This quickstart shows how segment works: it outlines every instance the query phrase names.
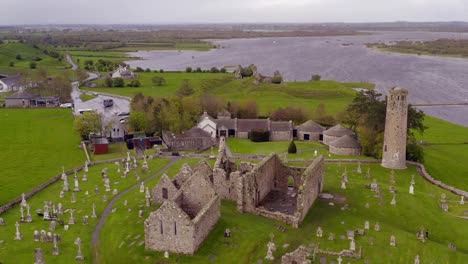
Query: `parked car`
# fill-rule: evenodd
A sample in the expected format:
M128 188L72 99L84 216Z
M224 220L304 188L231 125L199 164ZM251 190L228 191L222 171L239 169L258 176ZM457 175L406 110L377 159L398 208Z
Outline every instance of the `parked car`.
M59 105L61 106L59 107L64 108L69 108L73 107L73 104L71 103L64 103Z
M103 101L104 107L109 107L113 106L114 102L113 99L106 99Z
M86 112L93 112L97 110L94 109L81 109L77 111L81 114L82 114Z
M120 116L127 116L131 113L127 112L116 112L115 115Z

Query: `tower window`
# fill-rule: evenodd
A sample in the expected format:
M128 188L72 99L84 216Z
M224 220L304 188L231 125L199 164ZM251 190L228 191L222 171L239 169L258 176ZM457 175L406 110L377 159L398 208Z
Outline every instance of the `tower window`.
M387 152L387 145L384 146L384 151Z
M162 220L159 220L160 230L160 234L163 234L163 224Z

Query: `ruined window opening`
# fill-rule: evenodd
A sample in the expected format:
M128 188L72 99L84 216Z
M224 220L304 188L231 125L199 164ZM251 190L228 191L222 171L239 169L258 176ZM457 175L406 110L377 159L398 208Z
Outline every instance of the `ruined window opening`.
M231 188L228 188L228 193L231 193Z
M288 179L288 187L292 188L296 187L295 186L294 178L291 176L289 176Z
M163 199L168 199L168 192L167 188L162 188L162 195Z
M384 146L384 151L387 152L387 145Z
M176 237L177 233L177 225L175 221L174 222L174 234Z
M160 230L160 234L163 234L163 224L162 220L159 220Z

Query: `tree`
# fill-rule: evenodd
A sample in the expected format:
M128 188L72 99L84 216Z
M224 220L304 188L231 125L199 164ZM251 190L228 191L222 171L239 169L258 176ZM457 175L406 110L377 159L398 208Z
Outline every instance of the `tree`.
M23 59L21 54L17 54L16 56L16 60L22 60Z
M202 69L199 67L197 67L195 71L195 72L200 73L202 72Z
M138 80L133 80L127 85L130 87L140 87L141 85L140 81Z
M143 72L144 71L143 68L139 67L136 67L135 72Z
M15 63L13 62L9 62L9 66L12 67L16 66L15 65Z
M177 91L177 95L180 97L183 97L192 95L195 91L193 87L191 85L188 79L184 79L182 84Z
M0 45L4 44L4 41L0 39Z
M166 82L164 78L159 76L154 76L152 79L153 84L157 85L158 86L162 86L166 84Z
M297 148L295 142L292 140L289 145L288 148L288 153L291 154L296 154L297 152Z
M104 82L106 87L110 87L109 88L113 86L113 80L109 77L107 77Z
M211 73L219 73L219 72L218 68L214 67L213 66L210 70Z
M125 85L123 78L116 78L114 79L113 80L113 86L116 87L124 87Z
M220 70L220 73L226 73L226 68L222 67Z
M132 111L128 119L128 121L129 127L135 131L145 131L145 130L147 127L147 121L144 113L140 112Z
M250 67L241 68L241 74L242 78L249 77L251 77L253 75L253 71L251 67L249 66Z
M299 124L305 122L307 119L304 108L298 107L293 107L289 106L285 108L280 108L271 113L270 118L275 121L287 121L292 120L295 124Z
M150 68L146 68L145 71L146 72L151 72L151 69Z
M321 76L318 74L313 74L311 80L314 81L320 81L321 80Z
M31 62L30 61L29 66L31 69L36 69L37 67L37 63L35 62Z
M80 135L83 140L89 139L89 134L92 133L96 133L100 132L101 128L101 119L100 115L96 112L86 112L81 115L76 117L74 121L74 128L76 132Z
M283 80L282 76L274 76L272 79L272 83L275 84L280 84L284 81Z
M187 67L186 70L187 73L191 73L192 71L192 67Z

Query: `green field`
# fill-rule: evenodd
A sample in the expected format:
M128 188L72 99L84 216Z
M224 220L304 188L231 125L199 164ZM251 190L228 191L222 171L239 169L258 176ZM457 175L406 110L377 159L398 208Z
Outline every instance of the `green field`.
M74 50L66 51L67 54L71 55L75 63L83 69L85 65L85 61L91 60L95 65L99 59L104 59L102 60L110 61L117 64L132 59L126 54L122 52L114 51L92 51Z
M417 138L428 143L424 148L425 158L425 166L429 173L435 178L442 181L447 184L464 190L468 190L468 167L465 162L468 160L468 128L435 118L427 116L424 123L428 128L423 135Z
M12 240L15 236L15 221L18 221L19 213L19 206L16 206L2 215L6 223L6 226L0 226L0 240L4 240L0 249L0 262L5 263L28 263L34 260L34 249L39 247L43 249L46 263L66 263L70 261L74 261L77 251L77 246L73 243L78 236L82 241L82 250L86 260L82 263L90 263L93 255L93 249L91 241L91 234L100 218L91 218L92 208L92 204L95 203L96 207L97 216L100 217L105 207L114 196L111 192L105 192L101 175L102 169L107 168L109 169L107 174L110 180L111 189L116 189L120 192L137 183L136 174L132 171L124 178L117 174L116 167L113 163L101 165L91 166L87 174L88 182L81 181L84 171L77 174L80 181L81 192L76 192L76 203L71 203L71 192L67 192L64 198L59 198L59 194L62 189L63 184L61 180L36 195L27 201L31 208L33 223L22 223L20 228L24 241L18 241ZM69 230L65 231L63 226L57 225L56 233L60 234L62 238L62 242L58 244L60 252L60 256L52 256L53 243L34 242L33 237L34 230L45 230L49 232L49 221L45 221L36 215L35 210L42 209L44 205L44 201L53 201L55 204L62 203L64 210L71 209L75 209L74 216L76 223L70 226ZM142 180L152 175L170 162L166 159L148 160L150 171L145 173L139 170L139 175ZM59 217L67 224L71 214L67 212ZM89 215L89 225L82 225L82 216ZM74 186L73 177L71 174L68 178L71 190ZM96 194L94 190L97 185L101 193ZM102 201L105 194L108 198L107 202ZM85 195L85 191L89 191L89 195ZM138 210L133 213L137 214Z
M43 60L37 61L37 68L42 68L47 69L48 73L52 75L62 71L69 65L64 62L61 62L56 59L44 54L42 51L31 46L26 44L14 42L15 43L8 43L0 44L0 73L13 73L22 70L26 70L33 74L37 71L37 69L33 70L30 69L29 64L36 58L40 58ZM16 57L17 55L21 55L22 59L17 61ZM9 64L10 62L14 62L14 67L10 67Z
M84 102L91 100L96 98L96 96L94 95L82 93L80 95L80 99Z
M72 128L73 117L69 109L0 109L0 138L2 142L2 151L0 151L0 161L2 159L0 183L1 188L0 205L20 196L22 192L27 192L61 172L63 165L67 170L83 164L85 160L84 152L79 148L80 138L74 132Z
M364 174L355 173L356 165L347 164L349 182L347 191L340 189L341 174L344 170L345 165L327 164L326 169L324 192L340 195L347 199L343 202L334 201L335 205L331 207L326 200L317 200L299 229L294 229L282 223L258 216L238 213L234 202L222 201L221 220L194 256L186 256L171 254L169 260L164 260L162 252L152 252L144 250L143 220L134 213L145 203L140 193L136 190L120 198L116 205L117 212L110 215L103 229L99 246L99 263L157 263L161 261L172 263L209 263L213 257L215 263L256 263L258 259L263 259L264 263L272 263L264 259L270 232L274 234L278 250L274 253L276 259L274 263L279 263L280 256L293 250L301 244L320 243L320 248L336 251L349 248L349 241L340 239L350 229L364 228L364 221L369 220L372 228L365 236L356 238L357 248L363 247L364 259L356 260L345 258L345 263L363 263L365 258L371 263L382 263L382 252L385 252L385 263L411 263L418 253L421 257L421 263L464 263L467 257L468 241L464 238L468 230L468 226L464 225L465 220L453 217L462 213L462 206L458 205L459 197L443 191L425 181L419 176L415 177L415 196L408 194L408 187L412 174L418 174L414 168L396 172L397 206L390 206L391 195L388 182L390 171L377 165L370 165L372 178L377 178L384 197L384 206L379 205L379 201L370 190L365 188L371 181L365 179ZM420 242L414 235L422 225L430 231L430 240L425 243ZM449 213L442 213L438 200L441 193L446 193L451 208ZM323 227L324 237L318 238L314 235L318 225ZM232 238L227 239L222 236L225 228L230 228L233 234ZM389 246L390 235L396 235L397 248ZM373 226L378 221L382 227L380 232L373 231ZM446 246L450 243L456 244L458 251L453 251ZM327 241L329 232L335 233L335 241ZM278 231L278 225L287 226L284 233ZM128 200L128 208L133 208L130 213L123 204L124 200ZM171 178L178 170L169 170L168 174ZM339 209L345 204L349 204L349 210ZM150 181L150 186L155 186L157 179ZM115 226L125 226L125 229L116 229ZM375 244L371 247L370 242L371 236ZM366 201L370 204L370 208L365 208ZM367 170L368 165L363 165L363 171ZM188 164L196 163L192 158ZM328 261L337 259L329 256ZM288 249L282 246L289 243Z
M256 99L261 115L267 115L278 108L290 106L302 107L308 111L313 112L319 104L325 103L327 114L336 114L344 110L348 104L352 101L356 92L351 88L360 88L373 89L373 85L366 83L341 83L333 81L303 82L291 82L283 85L265 84L254 85L252 78L238 80L234 79L233 74L191 73L138 73L139 80L143 86L136 88L127 87L123 88L92 88L84 87L85 90L115 94L131 97L140 92L147 96L158 97L162 97L173 96L181 85L184 79L189 79L192 86L196 89L198 93L207 93L217 95L224 98L227 101L239 101L252 99ZM166 85L162 86L157 86L153 84L151 80L153 76L162 76L166 81ZM97 81L98 85L103 86L104 80Z

